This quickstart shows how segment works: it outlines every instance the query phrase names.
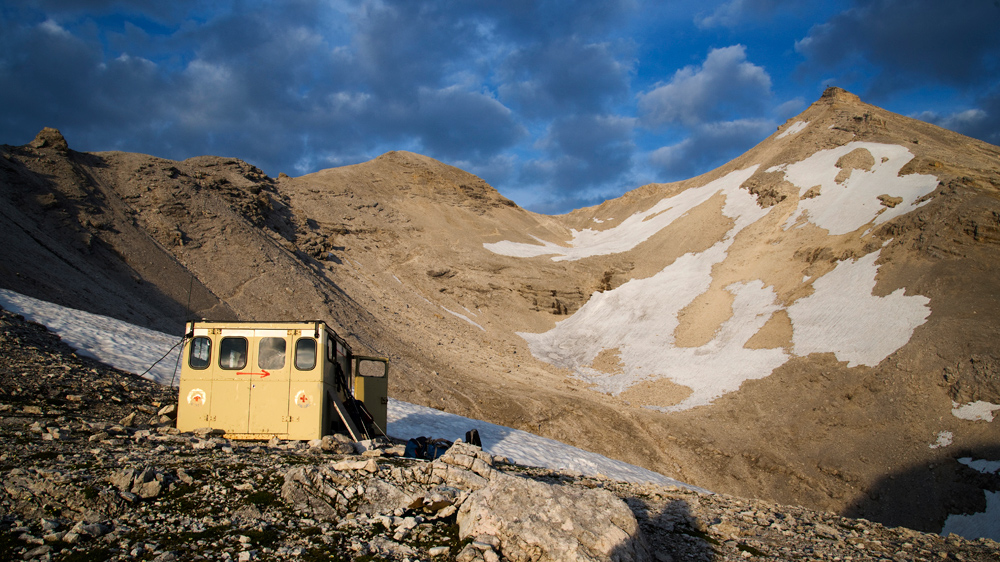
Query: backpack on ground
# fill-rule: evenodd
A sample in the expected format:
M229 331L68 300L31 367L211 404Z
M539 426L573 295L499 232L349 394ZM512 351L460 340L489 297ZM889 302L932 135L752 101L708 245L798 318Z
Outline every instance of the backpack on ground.
M443 439L433 439L425 437L416 437L408 440L404 453L404 457L428 460L433 460L444 454L454 443Z
M480 439L479 433L477 429L473 429L465 433L465 442L472 445L482 448L482 443Z

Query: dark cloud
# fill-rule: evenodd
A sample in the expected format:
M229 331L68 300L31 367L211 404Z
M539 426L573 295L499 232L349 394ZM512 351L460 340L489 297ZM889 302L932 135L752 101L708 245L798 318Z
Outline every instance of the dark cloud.
M144 112L148 119L157 113L157 100L164 83L157 75L148 61L124 56L105 61L100 47L81 40L50 19L37 24L15 26L5 21L0 46L7 54L0 65L0 102L6 109L0 119L4 130L15 132L18 138L30 138L43 126L88 128L100 123L134 122L134 112Z
M169 26L193 19L204 21L210 19L213 14L233 11L241 6L236 0L216 0L212 2L205 2L201 0L175 0L167 2L144 0L31 0L33 1L16 3L21 11L29 17L34 14L43 13L48 17L63 23L70 20L83 18L84 21L101 20L106 24L110 21L135 20ZM298 5L315 3L319 0L288 0L282 4L288 9L294 11Z
M676 72L669 82L658 84L650 91L639 95L638 104L644 126L656 127L678 124L690 126L747 114L758 114L766 108L771 96L771 79L765 69L746 60L746 48L740 44L728 47L711 50L700 67L688 66Z
M71 31L85 26L85 20L66 20L66 27L37 13L33 24L2 20L4 35L0 80L14 86L0 89L0 103L19 110L4 113L5 141L29 138L43 126L58 126L83 149L123 148L176 158L223 151L252 161L274 173L336 158L332 153L341 149L357 155L357 146L372 148L389 143L409 145L435 157L447 159L487 157L510 146L525 133L510 111L475 83L466 88L446 81L444 60L460 60L467 51L462 42L475 42L473 22L447 22L447 16L407 5L408 12L390 13L380 6L359 14L349 36L329 38L325 20L337 15L319 11L315 2L282 3L255 11L222 11L206 21L184 20L168 33L152 34L127 20L105 35L106 43L85 40ZM96 7L113 7L119 4L95 3Z
M913 117L971 137L980 139L996 145L1000 145L1000 87L997 87L978 100L978 107L964 110L945 115L930 111L920 112Z
M805 104L774 69L780 60L790 74L789 52L804 27L760 41L740 42L734 35L751 25L760 29L770 14L788 20L800 12L829 14L830 6L814 11L790 0L731 0L707 9L692 0L661 7L630 0L579 2L568 0L376 0L335 3L324 0L270 0L249 4L233 1L39 0L0 4L0 142L27 142L44 126L58 127L79 150L124 149L175 159L210 153L243 158L271 173L308 173L322 167L355 163L393 149L414 150L473 171L509 193L529 193L535 210L565 212L563 205L592 204L629 188L649 162L668 174L699 173L749 147L772 130L771 120L782 120ZM877 73L918 83L922 77L944 83L935 92L975 83L977 91L962 89L963 99L979 99L979 106L953 114L929 113L927 119L982 138L996 139L998 104L993 88L999 59L997 27L985 24L992 2L961 1L949 14L929 0L860 2L817 27L798 43L798 50L821 75L811 80L842 79L849 71L869 80ZM691 43L706 56L699 65L690 56ZM651 86L653 71L670 79ZM711 48L728 36L730 47Z
M444 3L426 2L396 2L383 4L369 3L353 18L357 31L353 39L356 61L355 70L365 87L381 96L391 98L415 94L419 88L439 85L448 74L464 67L484 40L484 31L475 19L457 17Z
M501 84L498 89L502 99L518 109L521 113L529 117L545 117L569 113L599 113L615 99L624 97L629 91L630 60L609 43L585 43L575 36L540 45L535 45L515 51L505 61L500 72Z
M674 181L688 178L719 166L740 155L775 130L776 123L768 119L743 119L732 121L716 122L699 125L693 128L684 140L674 145L663 147L652 152L649 157L650 164L662 173L660 181Z
M424 89L418 93L416 106L410 126L410 135L419 139L430 154L444 154L451 158L463 159L488 157L512 145L526 134L526 130L515 121L511 111L496 100L483 94L465 91L459 88L452 87L439 90Z
M0 8L0 82L0 103L9 109L0 118L4 142L27 142L42 126L59 126L75 148L86 150L124 149L180 159L202 154L238 155L270 172L306 173L325 166L351 164L390 149L409 149L462 165L491 181L534 189L535 210L563 212L567 205L594 204L627 188L635 166L634 118L620 115L634 100L630 84L635 69L635 44L612 33L636 8L631 1L588 2L552 1L373 1L351 6L349 13L317 0L264 3L249 11L237 3L102 1L41 0L25 7ZM721 85L742 87L747 99L770 90L766 71L746 61L745 48L713 50L702 67L682 69L668 85L644 95L647 121L667 125L681 114L697 120L718 119L756 105L713 90ZM692 92L702 101L693 105L681 99Z
M960 92L964 99L978 99L979 106L948 113L930 109L919 112L916 117L994 144L1000 141L1000 19L1000 4L994 0L963 0L955 2L939 2L935 0L856 0L852 7L813 27L794 47L808 60L800 68L800 75L820 77L827 83L834 83L850 88L875 103L889 103L934 90ZM940 96L929 96L930 103L939 103Z
M550 185L563 192L593 187L617 180L631 168L631 160L635 148L632 138L633 120L610 116L585 115L557 119L552 125L547 135L539 144L549 158L532 162L526 166L521 178L525 183Z
M954 85L979 84L994 81L1000 72L1000 5L991 0L961 0L953 2L942 2L938 0L857 0L853 7L812 28L808 35L796 44L796 50L808 58L805 69L817 68L824 73L835 67L847 71L865 64L873 76L871 90L875 92L897 91L902 88L918 87L926 81Z

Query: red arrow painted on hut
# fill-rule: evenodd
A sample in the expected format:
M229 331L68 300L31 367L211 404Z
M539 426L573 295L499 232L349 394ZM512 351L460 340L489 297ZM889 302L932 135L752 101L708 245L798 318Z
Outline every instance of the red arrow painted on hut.
M261 375L261 379L268 377L271 373L267 371L262 369L262 371L258 373L256 372L238 372L235 374L240 375Z

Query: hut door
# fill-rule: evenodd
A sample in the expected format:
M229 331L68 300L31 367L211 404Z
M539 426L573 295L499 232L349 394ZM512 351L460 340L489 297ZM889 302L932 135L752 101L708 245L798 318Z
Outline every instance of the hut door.
M243 375L250 363L249 353L251 348L252 330L223 330L218 340L218 358L213 365L211 398L209 402L210 410L208 421L211 427L224 430L228 434L247 433L247 414L250 397L250 380Z
M265 434L282 435L288 433L289 413L289 395L291 352L289 330L254 330L252 357L254 361L247 367L245 376L249 379L249 409L248 432L252 434Z

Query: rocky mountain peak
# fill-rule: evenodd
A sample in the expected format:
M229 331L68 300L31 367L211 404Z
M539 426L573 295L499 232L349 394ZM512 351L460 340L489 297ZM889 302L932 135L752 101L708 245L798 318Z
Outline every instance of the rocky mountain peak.
M745 154L714 171L680 182L648 185L601 205L554 218L521 210L477 176L424 156L398 150L363 163L272 181L242 163L208 158L177 162L124 153L39 155L30 147L0 147L0 210L13 226L0 250L0 278L5 288L158 327L185 314L253 319L324 318L358 347L392 358L391 397L550 437L716 491L827 510L937 532L949 513L982 511L985 489L1000 490L996 475L975 474L957 458L997 460L993 410L1000 409L994 336L1000 327L1000 148L865 103L852 94L832 87L816 102ZM930 490L916 505L913 489Z
M66 152L69 150L68 143L59 130L49 127L45 127L39 132L29 146L36 149L45 148L50 148L60 152Z
M860 97L848 91L838 87L830 86L822 94L819 101L824 103L837 102L842 102L863 103Z
M427 204L469 209L480 214L499 207L516 207L515 203L504 197L480 177L427 156L405 151L390 151L370 161L340 168L327 169L297 178L289 178L285 186L288 191L306 191L321 198L345 196L373 200L367 205L371 205L377 200L384 207L401 204L412 208L418 197L422 204ZM309 205L322 204L317 198Z

